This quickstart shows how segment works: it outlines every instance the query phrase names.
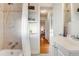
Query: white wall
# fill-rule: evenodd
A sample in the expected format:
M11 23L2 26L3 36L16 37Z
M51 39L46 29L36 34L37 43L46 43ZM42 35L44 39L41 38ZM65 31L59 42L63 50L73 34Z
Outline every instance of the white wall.
M50 20L50 10L47 15L47 18L45 22L45 36L47 40L48 38L48 42L50 38L49 39L50 33L50 22L49 24Z
M52 12L53 10L52 14L53 13L52 17L52 21L53 25L52 23L53 29L53 33L51 33L55 35L54 36L55 37L58 36L56 35L63 34L63 30L64 24L62 23L64 23L63 19L64 21L63 16L64 16L63 12L64 10L63 9L63 5L60 3L56 3L58 4L53 4L53 8ZM53 38L53 35L51 39L54 40L56 39L54 38ZM52 40L52 42L53 42L53 41Z
M47 17L45 16L41 16L40 19L41 17L40 21L41 19L40 23L42 24L39 24L45 28L45 22L47 19Z
M22 46L23 52L25 56L30 56L31 55L31 51L30 47L31 49L30 44L29 36L28 23L28 4L26 3L27 4L23 4L22 7L23 7L22 10L22 19L21 28L22 40Z
M77 8L79 8L79 4L78 3L74 3L72 5L71 13L72 12L71 16L72 14L71 19L71 35L75 35L79 34L79 26L78 28L79 24L79 12L77 12Z
M64 21L63 16L64 15L63 12L63 8L62 4L58 3L60 4L54 4L53 9L53 15L52 19L53 17L52 21L53 19L53 24L54 34L56 35L63 34L63 25Z

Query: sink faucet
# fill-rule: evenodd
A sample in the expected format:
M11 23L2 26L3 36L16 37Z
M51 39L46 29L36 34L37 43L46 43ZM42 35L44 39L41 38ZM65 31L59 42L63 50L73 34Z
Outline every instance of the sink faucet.
M77 34L77 39L79 39L79 34Z

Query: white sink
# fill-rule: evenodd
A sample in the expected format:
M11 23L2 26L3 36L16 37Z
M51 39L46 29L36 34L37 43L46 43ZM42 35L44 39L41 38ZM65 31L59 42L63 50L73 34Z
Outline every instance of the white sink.
M79 41L77 41L74 39L65 37L59 36L58 36L56 41L56 45L58 48L59 49L66 55L71 55L76 56L74 55L78 56L77 55L79 56Z

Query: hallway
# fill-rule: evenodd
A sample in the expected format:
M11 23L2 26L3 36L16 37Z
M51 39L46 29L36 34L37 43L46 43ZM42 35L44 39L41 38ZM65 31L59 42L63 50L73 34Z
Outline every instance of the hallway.
M40 41L40 54L44 54L48 53L49 46L49 42L48 41L43 34L42 36L41 34Z

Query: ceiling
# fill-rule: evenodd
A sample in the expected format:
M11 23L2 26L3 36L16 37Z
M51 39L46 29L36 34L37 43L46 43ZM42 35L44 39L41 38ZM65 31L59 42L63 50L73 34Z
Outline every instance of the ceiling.
M51 3L39 3L40 7L40 16L43 17L47 17L48 12L49 12L54 8L52 6L54 5ZM41 21L45 21L45 19L41 19ZM42 12L43 11L45 12Z
M51 3L39 3L40 7L52 7L53 4Z
M47 16L48 12L52 10L54 8L52 6L54 5L51 3L39 3L40 7L41 12L40 10L41 16ZM43 11L45 12L42 12Z

